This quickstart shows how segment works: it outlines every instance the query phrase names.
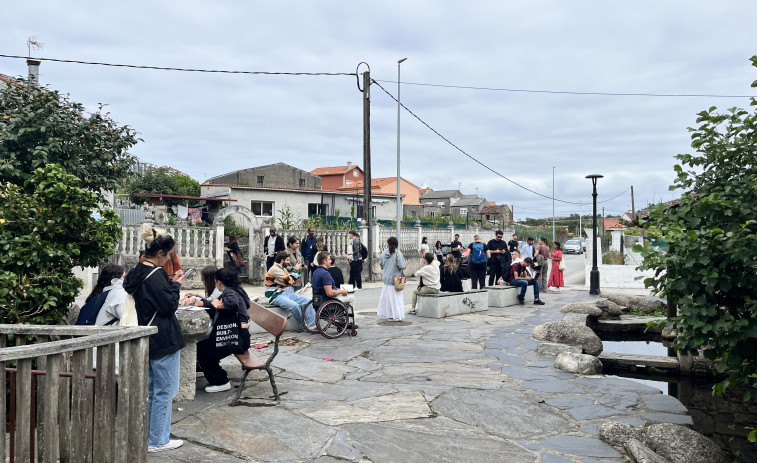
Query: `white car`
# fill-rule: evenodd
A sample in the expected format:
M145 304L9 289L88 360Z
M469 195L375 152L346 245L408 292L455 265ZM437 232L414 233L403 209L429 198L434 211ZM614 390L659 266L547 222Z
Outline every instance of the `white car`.
M570 255L571 253L582 254L584 251L584 249L581 241L577 239L571 239L566 242L563 246L563 250Z

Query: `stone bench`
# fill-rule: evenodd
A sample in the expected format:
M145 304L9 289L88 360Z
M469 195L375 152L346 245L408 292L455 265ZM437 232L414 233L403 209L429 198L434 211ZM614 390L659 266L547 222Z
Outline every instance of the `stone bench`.
M487 290L472 290L465 292L441 292L434 294L424 294L418 295L416 307L417 315L422 317L433 318L441 318L468 313L483 311L488 309L488 301Z
M520 293L520 288L518 287L506 285L487 286L488 294L488 305L492 307L504 307L516 305L518 304L518 296ZM529 302L534 302L534 297L533 288L531 285L526 292L525 300Z

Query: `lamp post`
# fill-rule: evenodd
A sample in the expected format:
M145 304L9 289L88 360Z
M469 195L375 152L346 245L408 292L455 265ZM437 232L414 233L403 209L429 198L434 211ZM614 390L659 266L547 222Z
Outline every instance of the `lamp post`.
M593 191L592 195L593 199L593 230L592 253L592 269L590 273L590 289L589 293L592 295L600 295L599 272L597 262L597 191L596 187L598 178L603 178L603 175L595 174L591 175L587 175L585 178L591 179L593 186Z
M553 214L552 219L552 242L556 241L555 240L555 185L555 168L558 166L553 166L552 168L553 172L552 187L553 191L552 198L552 210Z
M408 58L403 58L397 61L398 67L398 74L397 85L398 83L397 98L398 105L397 108L397 196L396 200L397 204L396 231L398 244L400 240L402 213L401 190L400 163L400 115L401 111L400 96L400 73L401 63L405 61Z

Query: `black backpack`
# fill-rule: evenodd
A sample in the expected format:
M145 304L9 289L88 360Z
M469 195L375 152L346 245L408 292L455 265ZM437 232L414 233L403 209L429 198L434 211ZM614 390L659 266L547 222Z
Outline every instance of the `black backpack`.
M110 291L106 291L89 300L81 309L75 325L94 325L99 312L102 307L109 292Z
M367 259L368 255L368 252L366 247L360 243L360 253L361 257L363 260Z

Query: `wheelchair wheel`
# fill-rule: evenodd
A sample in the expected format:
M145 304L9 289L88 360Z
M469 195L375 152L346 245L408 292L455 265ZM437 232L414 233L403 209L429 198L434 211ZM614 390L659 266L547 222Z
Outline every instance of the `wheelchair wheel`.
M312 299L303 309L301 318L303 321L303 327L304 331L305 331L312 334L318 333L318 331L313 331L309 330L306 323L305 324L306 317L305 315L307 311L312 305Z
M345 307L341 303L333 301L328 301L321 306L317 311L316 322L318 328L322 335L327 338L332 339L339 337L345 332L348 324L348 315Z

